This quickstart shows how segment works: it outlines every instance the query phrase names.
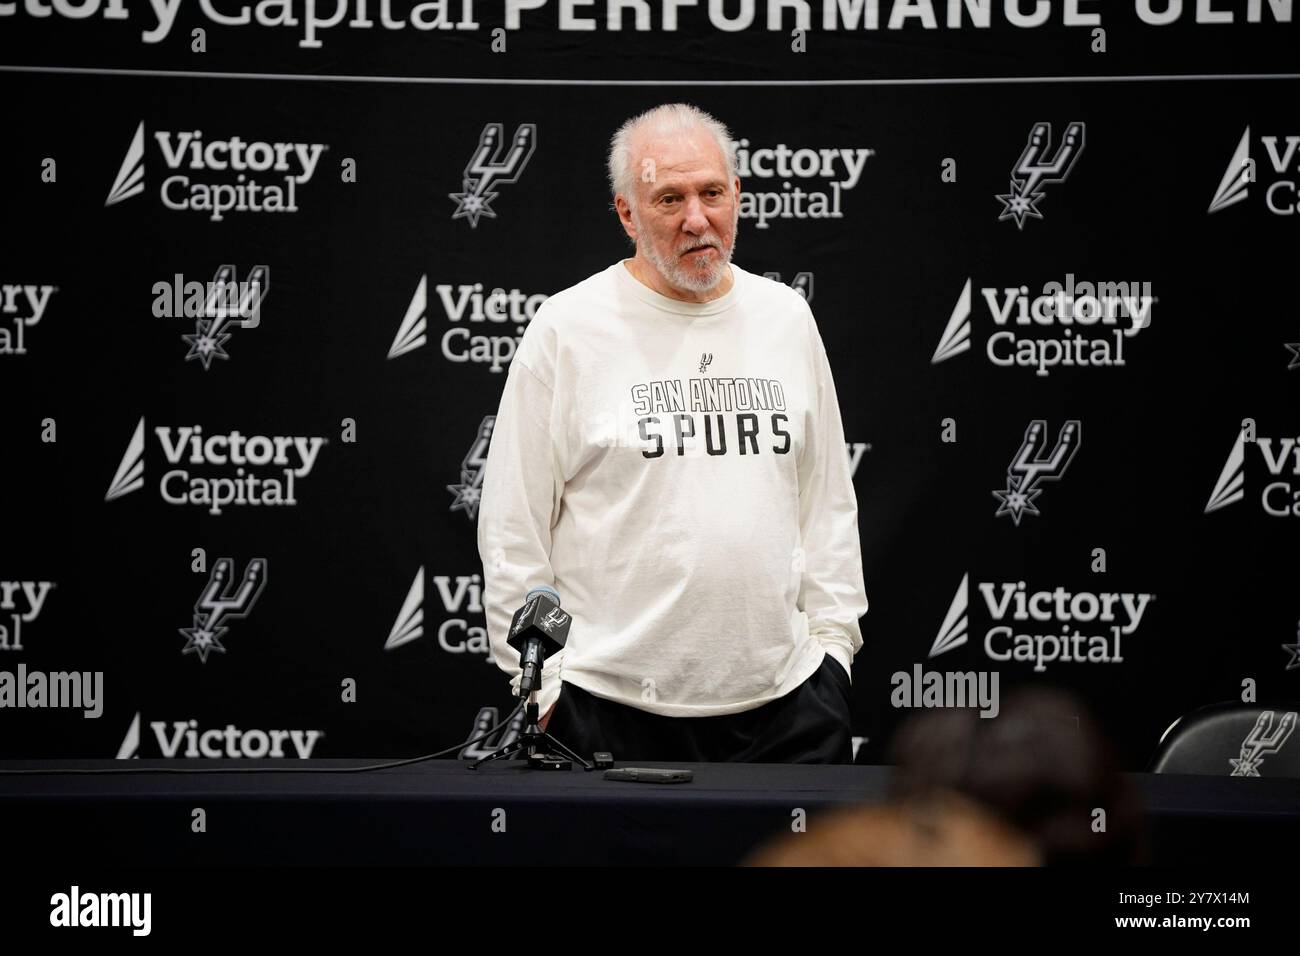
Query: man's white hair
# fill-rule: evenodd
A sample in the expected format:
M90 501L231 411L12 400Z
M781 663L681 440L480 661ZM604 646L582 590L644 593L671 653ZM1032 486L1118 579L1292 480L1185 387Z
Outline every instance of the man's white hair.
M702 128L710 133L720 148L726 165L727 180L729 184L735 179L735 159L731 134L725 125L709 114L692 105L684 103L671 103L652 108L626 121L612 137L607 164L611 196L622 192L631 202L634 197L637 171L634 167L636 160L632 150L632 141L645 132L688 134Z

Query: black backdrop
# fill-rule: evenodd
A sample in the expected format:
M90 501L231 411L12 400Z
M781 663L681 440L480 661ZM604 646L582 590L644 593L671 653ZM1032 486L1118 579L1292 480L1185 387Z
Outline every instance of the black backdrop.
M239 753L256 754L260 729L319 730L311 756L413 755L453 744L508 701L504 676L487 660L473 491L518 323L455 311L464 294L502 289L540 300L630 253L608 203L603 161L609 135L627 117L659 102L690 101L722 119L748 150L871 150L861 174L741 176L747 193L838 192L838 218L742 218L735 260L746 269L807 285L834 370L855 471L869 609L853 676L859 759L881 759L891 733L910 712L892 697L899 672L998 672L1001 693L1028 682L1076 688L1137 770L1171 721L1200 704L1241 697L1246 681L1263 702L1300 697L1296 537L1300 527L1300 357L1294 285L1300 170L1296 30L1287 4L1262 4L1260 23L1245 22L1250 3L1203 5L1234 19L1220 24L1188 2L1170 25L1142 22L1131 3L1050 4L1042 26L1016 27L994 3L987 29L912 20L892 31L885 2L877 30L825 31L820 2L803 37L790 11L769 30L763 2L750 29L720 31L702 9L681 8L679 30L665 30L658 2L644 31L607 29L604 2L574 9L598 28L573 30L550 2L492 47L499 5L474 4L475 30L334 28L303 49L303 27L220 27L188 3L166 37L146 43L150 7L127 3L127 17L0 14L0 78L8 132L0 158L5 217L0 286L52 287L40 318L16 288L0 314L0 582L8 582L0 672L102 672L102 714L87 720L79 708L0 708L0 756L163 756L180 729L238 729ZM1064 343L1062 326L996 325L982 290L1041 289L1073 280L1151 285L1150 325L1123 340L1123 366L998 367L986 351L997 332ZM323 438L311 471L294 476L296 505L207 507L163 500L164 475L236 479L234 463L168 463L163 444L197 425L204 433ZM168 169L166 151L197 130L203 141L323 144L312 176L294 184L296 212L169 210L161 197L169 176L209 185L238 183L232 169ZM157 283L206 282L228 263L239 280L265 265L270 284L255 327L227 327L226 358L187 360L199 317L156 315ZM989 603L1023 581L1030 592L1137 595L1146 609L1115 660L1109 623L993 618ZM1032 421L1044 421L1048 450L1066 421L1078 421L1078 450L1060 477L1038 483L1037 514L997 514L1009 467ZM478 221L453 216L479 136L496 123L507 140L532 123L534 151ZM1041 185L1040 218L998 218L1034 124L1050 124L1049 160L1072 122L1087 132L1065 180ZM221 557L237 582L260 559L261 589L221 621L224 652L195 653L184 633ZM985 645L989 631L1057 635L1074 628L1108 647L1109 661L992 660ZM934 361L969 280L969 349ZM142 191L106 206L129 156L142 123ZM1223 183L1244 137L1254 181ZM1063 21L1067 5L1100 15L1105 35ZM966 595L949 631L967 640L936 648L947 614ZM248 178L283 187L286 173L266 169ZM1103 325L1068 330L1115 345ZM258 478L285 476L281 465L251 466Z

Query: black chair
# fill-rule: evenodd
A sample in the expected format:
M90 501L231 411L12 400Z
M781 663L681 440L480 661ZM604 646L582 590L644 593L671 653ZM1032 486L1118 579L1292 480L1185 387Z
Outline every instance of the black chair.
M1179 719L1163 734L1149 772L1231 776L1300 778L1300 733L1296 733L1300 705L1293 702L1273 705L1230 703L1213 705L1198 709Z

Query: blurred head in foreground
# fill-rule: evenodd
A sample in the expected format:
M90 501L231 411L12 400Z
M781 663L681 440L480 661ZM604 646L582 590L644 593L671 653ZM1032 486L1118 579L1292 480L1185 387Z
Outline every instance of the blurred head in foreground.
M854 807L809 818L807 832L788 834L758 851L745 862L757 866L1007 866L1099 864L1122 865L1142 862L1142 807L1138 792L1119 771L1115 756L1079 700L1059 691L1033 688L1017 691L1004 701L998 718L984 719L971 709L930 710L913 717L899 729L890 752L895 767L886 804Z
M926 711L906 723L897 733L890 753L896 769L891 781L891 798L907 801L938 791L956 791L976 802L1030 838L1039 847L1045 864L1131 864L1141 856L1143 810L1139 793L1119 771L1116 756L1080 700L1065 692L1042 688L1023 688L1007 697L997 718L984 719L971 709Z
M760 849L744 863L749 866L852 866L856 867L901 866L973 867L978 866L1037 866L1041 863L1040 853L1031 840L974 803L956 793L938 793L913 801L851 807L809 818L807 833L790 833Z

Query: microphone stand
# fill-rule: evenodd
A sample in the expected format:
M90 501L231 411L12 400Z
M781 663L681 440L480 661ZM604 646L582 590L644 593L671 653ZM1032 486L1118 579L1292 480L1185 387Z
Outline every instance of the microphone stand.
M539 708L536 689L529 695L525 708L525 725L514 742L476 760L468 769L477 770L480 764L495 760L513 757L522 751L526 753L529 767L533 769L562 770L571 770L571 764L551 751L551 746L570 760L578 762L585 771L595 770L595 766L578 755L553 736L539 726Z

